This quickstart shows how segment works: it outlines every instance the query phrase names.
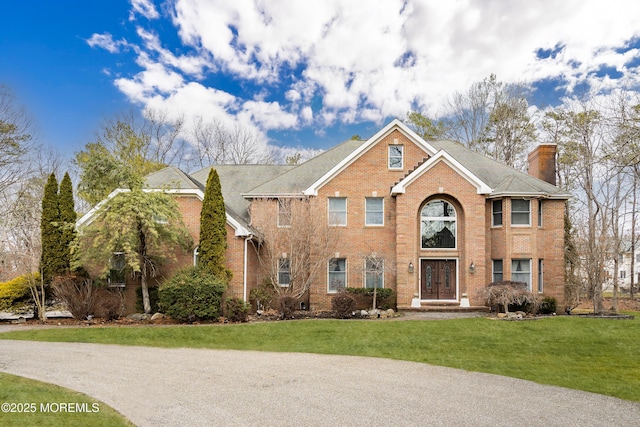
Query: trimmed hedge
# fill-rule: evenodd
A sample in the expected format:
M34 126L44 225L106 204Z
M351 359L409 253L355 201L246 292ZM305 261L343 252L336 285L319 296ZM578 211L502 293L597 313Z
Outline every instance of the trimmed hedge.
M39 283L40 279L39 273L34 273L20 276L5 282L0 282L0 310L10 310L17 303L25 302L32 297L29 288L29 280L35 283Z
M354 298L357 310L366 309L371 309L373 304L373 288L345 288L345 292L353 296ZM376 297L377 299L377 308L383 310L392 309L396 309L396 296L394 291L389 288L378 288Z
M174 276L159 286L159 309L165 314L179 321L188 322L203 320L217 321L221 315L222 311L223 296L226 290L226 282L198 267L191 267L177 272Z

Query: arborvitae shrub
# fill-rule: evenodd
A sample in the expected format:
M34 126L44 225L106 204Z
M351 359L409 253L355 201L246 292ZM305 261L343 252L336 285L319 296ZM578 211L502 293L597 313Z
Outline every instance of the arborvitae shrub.
M177 272L174 276L159 286L159 309L165 314L177 320L185 322L192 322L202 320L210 320L217 321L221 314L222 310L223 295L226 289L226 282L206 271L196 267L190 267Z

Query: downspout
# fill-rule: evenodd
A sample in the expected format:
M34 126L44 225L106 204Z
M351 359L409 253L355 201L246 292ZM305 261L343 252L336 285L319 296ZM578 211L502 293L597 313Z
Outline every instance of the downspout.
M244 251L243 274L243 298L246 303L247 300L247 273L248 269L247 265L248 261L248 241L252 239L254 235L250 235L244 239Z

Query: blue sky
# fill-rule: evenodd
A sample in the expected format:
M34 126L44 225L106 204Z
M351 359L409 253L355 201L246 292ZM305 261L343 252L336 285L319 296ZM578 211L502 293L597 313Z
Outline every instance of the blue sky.
M43 1L27 0L4 3L0 17L0 83L9 87L38 123L40 142L55 147L69 157L90 141L104 119L132 108L140 112L149 108L187 117L187 124L195 117L248 127L271 145L326 149L356 134L368 138L392 117L402 117L412 108L434 117L441 115L449 96L494 73L502 82L524 81L536 88L531 100L540 108L558 104L573 92L597 94L619 87L637 88L640 81L640 2L629 0L578 0L522 2L383 0L367 2L367 9L359 1L335 0L312 1L192 0L153 1L149 0Z

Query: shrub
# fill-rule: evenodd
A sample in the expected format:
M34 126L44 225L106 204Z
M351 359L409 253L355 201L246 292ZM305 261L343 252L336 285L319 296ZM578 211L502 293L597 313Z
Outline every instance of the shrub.
M557 301L555 297L545 296L538 304L537 311L541 314L549 314L556 313L557 307Z
M352 314L355 309L356 305L354 297L345 292L339 294L332 297L332 308L335 313L336 317L344 319L345 318L350 318Z
M29 285L29 281L36 283L40 282L40 275L36 273L19 276L9 281L0 283L0 311L9 310L18 303L25 302L32 297L31 296Z
M159 307L162 312L177 320L191 322L199 320L218 320L222 310L223 295L226 289L225 281L197 267L190 267L177 272L174 276L163 283L159 289Z
M249 295L250 297L250 302L254 305L256 310L260 309L264 310L268 310L272 308L272 303L275 298L275 291L271 283L268 279L264 279L266 280L256 288L251 290Z
M107 321L116 320L123 314L124 308L122 303L122 299L115 295L111 295L110 297L104 298L100 304L104 317Z
M245 301L239 298L227 298L226 303L226 317L229 321L234 322L246 322L248 313L248 307Z
M529 312L536 302L535 296L527 289L527 283L508 281L490 283L487 287L480 292L480 297L486 301L487 305L493 308L502 307L505 313L509 313L509 308L511 305Z
M280 297L278 301L279 311L283 320L287 318L291 318L297 307L297 299L293 297L284 295Z
M356 309L370 309L373 305L373 288L346 288L345 292L353 296L356 304ZM377 308L384 310L396 308L396 299L395 292L389 288L378 288L376 293L377 303Z
M157 286L149 286L148 289L151 308L151 312L154 313L159 311L158 302L159 304L159 295ZM136 311L144 314L144 308L142 294L142 287L136 287Z
M97 296L97 290L90 278L85 278L70 274L55 277L52 281L51 286L55 296L64 304L75 320L80 320L85 319L91 314L93 314Z

